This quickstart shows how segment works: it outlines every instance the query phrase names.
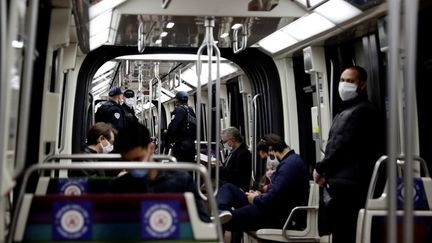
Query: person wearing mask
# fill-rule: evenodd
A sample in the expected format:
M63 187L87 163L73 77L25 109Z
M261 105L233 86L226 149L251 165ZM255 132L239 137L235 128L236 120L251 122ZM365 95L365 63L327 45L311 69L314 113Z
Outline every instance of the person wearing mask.
M113 151L113 146L115 139L116 131L110 124L102 122L98 122L93 125L88 131L87 135L86 146L83 150L84 153L93 154L109 153ZM68 172L68 176L75 177L103 176L107 174L102 170L72 170Z
M196 135L196 116L192 108L187 105L188 95L185 91L181 91L175 94L175 108L171 115L171 121L165 134L166 144L172 144L172 154L178 161L183 162L194 162L196 153L195 145Z
M257 151L259 158L263 161L265 161L266 167L266 171L260 182L260 184L259 191L263 192L267 192L270 184L271 182L271 176L276 169L279 164L279 162L276 157L269 154L268 147L266 143L262 138L257 144Z
M343 242L348 243L355 242L357 217L360 208L365 206L368 187L375 163L382 151L384 136L377 110L368 100L367 93L367 73L362 67L352 66L345 69L341 75L338 89L342 104L340 109L333 120L323 159L317 163L314 172L314 180L323 187L323 194L320 207L319 227L321 234L332 234L333 243Z
M228 155L225 160L222 166L220 166L219 171L220 178L222 183L230 183L235 185L245 191L249 190L251 182L252 164L252 156L246 145L243 141L243 139L238 129L234 127L230 127L221 131L221 142L224 148L228 153Z
M124 110L126 125L131 123L135 123L138 122L138 118L136 117L134 108L135 104L135 95L133 90L127 89L129 90L124 91L123 95L124 97L124 102L122 105L122 107Z
M131 170L127 171L122 171L116 178L111 181L108 191L111 193L176 193L193 192L197 208L200 219L209 223L209 217L208 213L205 209L204 204L197 191L196 185L189 173L180 171L150 170ZM151 143L150 134L149 130L143 125L139 123L133 123L121 129L115 141L115 148L120 154L123 161L135 161L137 162L146 161L152 162L155 149L155 144Z
M275 171L271 176L271 183L267 192L263 193L251 190L245 191L230 183L222 185L217 196L218 207L220 211L219 216L224 229L233 232L231 242L236 243L241 242L241 232L256 230L263 228L282 228L289 214L294 207L307 205L307 201L309 192L309 178L307 168L305 163L283 140L280 136L273 134L265 135L263 139L268 147L269 154L276 157L280 162ZM304 215L300 214L295 216L289 228L302 228L304 225Z
M123 93L120 87L114 87L108 92L109 100L107 101L99 107L95 115L95 122L101 122L110 123L117 131L124 126L126 122L125 117L124 111L121 105L123 101Z

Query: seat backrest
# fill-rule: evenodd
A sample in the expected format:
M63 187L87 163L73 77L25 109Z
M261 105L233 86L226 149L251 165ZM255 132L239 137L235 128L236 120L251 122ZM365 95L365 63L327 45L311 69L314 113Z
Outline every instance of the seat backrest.
M109 177L92 177L62 178L58 178L40 177L38 183L37 188L35 194L38 195L52 194L63 195L74 195L93 194L97 194L106 193L109 185L113 178Z
M217 240L216 224L203 222L198 218L194 197L192 193L179 194L108 194L73 196L55 195L35 196L31 194L25 195L18 219L18 227L14 235L14 242L31 241L49 242L54 241L101 241L106 242L129 241L159 240L163 239L189 241Z

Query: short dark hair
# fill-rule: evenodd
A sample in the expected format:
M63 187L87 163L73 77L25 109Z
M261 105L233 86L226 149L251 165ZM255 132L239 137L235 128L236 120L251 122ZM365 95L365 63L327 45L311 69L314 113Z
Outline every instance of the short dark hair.
M127 89L129 90L124 91L123 95L125 96L123 97L130 98L131 98L135 96L135 94L133 90Z
M265 140L261 139L257 144L256 150L258 151L256 152L262 151L268 153L268 146Z
M348 69L357 71L358 75L359 81L366 82L367 80L367 72L364 68L360 66L354 65L355 66L350 66L345 69L345 70Z
M111 124L102 122L97 122L99 123L95 123L88 131L87 136L87 145L94 145L98 143L97 140L101 135L105 137L106 139L111 140L111 130L115 135L116 133Z
M264 136L263 139L270 148L270 146L277 152L282 152L285 148L289 148L289 147L282 138L281 136L274 134L268 134Z
M125 153L135 148L139 147L143 148L147 148L150 143L150 133L148 129L143 125L137 122L135 122L123 127L118 133L114 144L114 148L116 152L121 153Z

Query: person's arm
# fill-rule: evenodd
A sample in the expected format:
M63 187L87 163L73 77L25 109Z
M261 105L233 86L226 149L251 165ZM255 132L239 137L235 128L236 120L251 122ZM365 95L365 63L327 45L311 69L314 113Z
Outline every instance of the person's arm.
M168 127L168 137L172 137L172 134L175 134L178 130L179 129L184 118L186 114L186 112L180 107L176 107L173 112L171 117L171 121Z
M109 121L115 129L119 130L120 129L124 126L124 113L121 107L116 105L114 105L109 108Z

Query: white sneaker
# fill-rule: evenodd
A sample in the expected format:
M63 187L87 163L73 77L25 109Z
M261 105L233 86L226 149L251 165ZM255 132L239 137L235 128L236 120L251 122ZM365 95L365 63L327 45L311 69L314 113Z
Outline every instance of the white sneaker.
M232 213L230 211L226 210L219 210L219 212L218 216L221 223L222 224L224 224L228 222L232 219ZM211 217L211 220L214 220L214 217Z

